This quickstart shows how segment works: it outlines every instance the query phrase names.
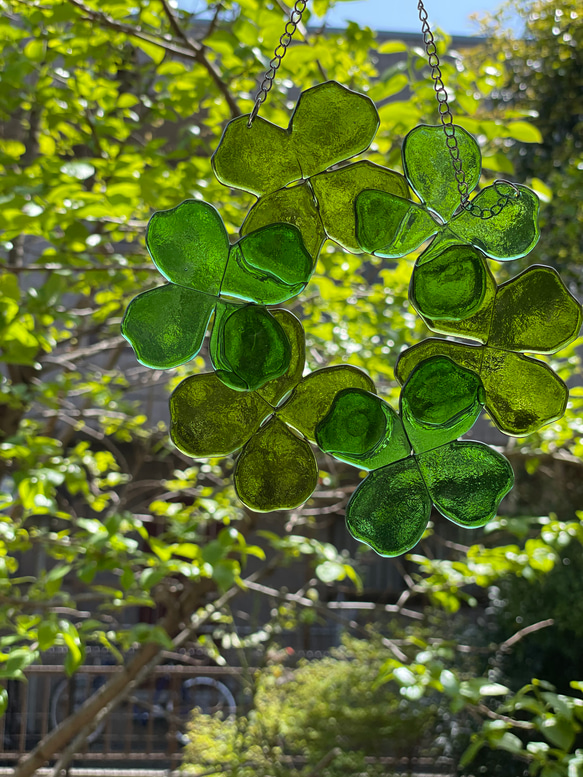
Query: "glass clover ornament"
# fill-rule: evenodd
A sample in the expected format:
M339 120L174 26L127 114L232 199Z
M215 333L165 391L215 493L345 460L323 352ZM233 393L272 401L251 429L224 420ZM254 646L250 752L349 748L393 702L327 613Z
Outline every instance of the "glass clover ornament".
M329 81L302 92L287 128L282 128L257 116L249 128L249 115L239 117L227 124L218 147L211 159L216 178L225 185L252 193L259 198L250 211L241 229L243 235L273 222L292 223L300 229L307 249L315 261L326 236L337 242L345 249L354 253L362 253L355 235L354 201L362 190L373 189L402 198L408 197L408 186L402 175L367 161L360 161L333 170L329 169L365 151L372 142L380 124L379 116L372 100L333 81Z
M130 302L122 322L122 334L131 344L139 361L150 368L167 369L189 362L200 350L213 311L215 316L210 346L210 357L220 380L235 390L254 390L288 370L291 354L289 341L277 319L263 306L281 303L295 296L305 287L313 270L313 262L304 245L299 230L291 224L275 223L252 232L231 245L220 215L212 205L199 200L186 200L175 208L155 213L147 226L146 245L154 263L169 283L140 294Z
M548 365L523 353L553 354L576 338L581 327L583 312L581 306L565 287L558 273L550 267L535 264L514 278L498 286L486 266L486 290L478 310L471 316L462 321L443 317L434 319L424 316L425 323L435 332L479 341L480 345L465 344L438 338L430 338L415 345L400 354L395 374L402 384L407 380L417 365L429 357L443 355L480 375L486 393L485 406L497 427L509 436L525 436L560 418L564 414L568 398L567 386ZM442 303L438 300L434 308Z
M230 389L212 373L194 375L182 380L170 398L171 438L179 449L194 458L221 457L242 450L235 465L234 482L238 496L245 505L254 511L263 512L295 508L305 502L315 490L318 479L318 468L310 443L315 442L315 427L328 412L337 393L346 388L358 388L374 392L374 384L364 372L348 364L320 369L302 378L305 354L305 340L302 325L294 315L285 310L273 310L272 315L284 331L290 344L291 356L288 370L278 378L267 383L257 391L241 392Z
M512 487L514 478L511 466L503 456L481 442L456 440L471 428L481 411L485 400L484 388L478 375L443 356L434 356L418 364L401 390L399 415L378 396L365 390L349 388L338 393L327 415L316 427L316 439L321 450L370 472L354 492L346 508L346 523L351 534L383 556L398 556L412 549L421 538L428 524L433 504L442 515L460 526L474 528L483 526L496 514L499 503Z

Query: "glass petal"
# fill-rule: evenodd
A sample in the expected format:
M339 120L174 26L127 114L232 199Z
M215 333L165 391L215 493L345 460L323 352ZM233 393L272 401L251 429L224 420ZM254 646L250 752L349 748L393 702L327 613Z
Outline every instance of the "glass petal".
M442 126L421 125L410 131L403 141L402 154L404 172L413 189L423 202L447 221L460 204L460 195L455 177L455 172L447 145L447 138ZM478 144L471 134L455 124L455 135L469 192L473 191L479 182L481 171L481 154Z
M284 330L266 308L254 305L247 305L239 307L220 303L217 308L209 349L212 363L220 380L232 389L246 391L258 389L266 383L284 374L290 365L291 347Z
M137 295L129 304L121 325L121 333L131 344L140 363L155 369L169 369L188 362L200 351L210 318L217 301L214 297L184 287L168 284Z
M375 391L374 383L363 371L350 365L339 365L318 370L305 377L295 389L288 400L278 411L278 416L302 433L312 442L316 441L315 432L316 427L329 411L337 393L346 388L361 388L367 391Z
M306 249L312 258L313 267L315 267L316 261L326 236L312 191L308 183L304 183L274 192L262 198L251 208L241 229L241 234L246 235L267 225L281 222L291 224L299 229Z
M369 97L351 90L334 81L328 81L305 91L301 94L290 123L291 139L302 170L302 176L306 178L321 172L332 165L350 158L367 149L372 142L380 123L379 117L374 104Z
M481 377L486 390L486 409L500 430L509 436L525 436L562 417L566 408L568 397L568 388L547 364L538 360L506 351L486 347L481 372Z
M412 549L420 540L427 526L431 512L431 501L417 463L412 456L371 472L355 491L346 507L346 522L349 532L358 540L366 543L380 555L388 557L398 556Z
M329 412L316 428L316 441L321 450L341 460L368 470L376 469L409 456L412 450L400 419L394 409L375 394L359 389L349 388L341 391L337 394Z
M496 515L499 503L512 488L514 481L514 475L508 460L502 455L483 443L471 441L453 442L417 456L417 460L431 498L439 512L458 525L469 528L475 528L483 526Z
M283 329L289 341L291 350L290 364L286 372L280 377L265 384L258 392L264 400L275 407L301 380L305 363L305 336L303 326L297 317L287 310L281 309L269 311Z
M429 338L407 349L400 354L395 369L395 375L400 384L404 384L418 364L431 357L438 356L446 356L460 366L479 374L481 369L483 353L483 347L456 343L438 338Z
M301 178L302 173L291 143L288 131L257 116L249 129L248 124L249 115L244 115L237 118L227 124L219 144L211 159L213 170L218 180L227 186L243 190L259 196L273 191Z
M539 201L536 195L527 187L516 185L516 189L520 192L520 196L510 199L499 214L487 219L482 219L464 210L452 219L449 226L459 237L481 250L489 257L500 260L509 260L519 258L526 255L535 247L540 235L538 224ZM501 193L505 194L511 187L507 184L498 184L498 190L493 186L485 187L471 202L482 209L490 208L498 202Z
M171 427L170 432L172 440L178 449L195 458L201 458L225 456L240 449L259 428L261 424L272 412L272 408L255 393L234 391L223 384L214 373L206 373L192 376L182 381L171 395L170 402Z
M234 477L235 488L240 499L249 508L258 512L292 509L301 505L311 496L317 486L318 470L314 455L307 441L298 437L284 424L274 417L246 444L237 462Z
M416 249L426 240L438 232L439 226L425 210L417 204L393 194L372 190L365 190L356 198L356 229L357 241L363 251L380 257L395 258L402 257Z
M553 268L544 266L532 266L521 274L500 286L497 292L489 345L513 351L526 351L540 353L553 353L568 344L577 337L582 324L582 309L580 304L568 291L557 272Z
M210 204L197 200L186 200L174 208L154 213L149 222L146 235L146 244L151 257L162 274L171 282L217 296L229 254L229 239L221 218L217 210Z
M430 319L446 319L458 321L469 318L479 310L486 292L488 271L481 252L467 245L457 246L446 249L429 262L415 266L411 280L409 298L412 304L421 315Z
M486 398L484 388L478 374L459 365L447 357L440 355L428 359L417 365L402 388L400 401L403 424L414 451L418 453L435 448L458 438L472 427L483 408Z
M408 186L403 176L393 171L365 160L347 166L336 170L323 173L310 179L316 197L321 218L325 229L329 237L345 249L353 253L363 252L356 239L354 210L356 198L363 190L372 189L395 194L406 199L409 194Z

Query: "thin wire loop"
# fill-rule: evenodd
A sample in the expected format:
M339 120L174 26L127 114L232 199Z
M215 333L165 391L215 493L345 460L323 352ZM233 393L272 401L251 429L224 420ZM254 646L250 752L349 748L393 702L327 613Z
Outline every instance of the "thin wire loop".
M249 118L247 126L251 128L254 121L258 114L259 108L266 99L268 94L272 87L275 75L285 55L304 13L307 4L307 0L296 0L288 21L285 26L284 32L279 39L279 43L275 50L255 99L255 103Z
M446 137L446 145L451 159L460 199L460 206L472 215L484 220L489 219L499 214L510 201L520 196L520 192L514 184L504 180L498 180L494 182L495 189L499 196L498 201L488 208L482 208L469 200L469 187L466 179L452 115L448 101L448 94L443 82L441 69L433 34L428 23L428 16L422 0L418 0L419 19L422 25L421 29L429 64L438 106L439 117ZM503 193L497 186L501 184L505 184L511 187L511 193Z

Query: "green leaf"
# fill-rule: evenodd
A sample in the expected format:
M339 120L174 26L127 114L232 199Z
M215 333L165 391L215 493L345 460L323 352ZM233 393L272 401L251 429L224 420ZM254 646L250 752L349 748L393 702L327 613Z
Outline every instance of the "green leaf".
M5 688L0 687L0 717L4 715L6 711L8 705L8 701L9 701L7 692Z
M160 64L164 59L165 55L165 51L164 47L145 41L141 39L134 39L136 47L142 50L149 58L153 60L155 64Z

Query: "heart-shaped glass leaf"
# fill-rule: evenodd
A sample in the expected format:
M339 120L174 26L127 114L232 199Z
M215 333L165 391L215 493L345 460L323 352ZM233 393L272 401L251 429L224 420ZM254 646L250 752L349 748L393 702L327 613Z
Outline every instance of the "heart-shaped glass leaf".
M275 408L301 380L305 363L305 334L301 323L297 317L287 310L272 310L271 313L282 328L290 344L291 352L289 367L283 375L267 383L258 390L261 397Z

